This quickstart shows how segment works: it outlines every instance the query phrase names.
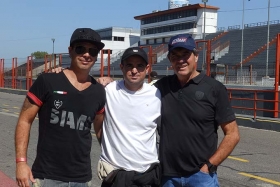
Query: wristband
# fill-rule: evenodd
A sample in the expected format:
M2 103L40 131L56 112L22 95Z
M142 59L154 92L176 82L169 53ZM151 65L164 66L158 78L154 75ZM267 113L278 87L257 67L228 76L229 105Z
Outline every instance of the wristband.
M23 157L19 158L16 158L16 163L21 162L27 162L27 158Z

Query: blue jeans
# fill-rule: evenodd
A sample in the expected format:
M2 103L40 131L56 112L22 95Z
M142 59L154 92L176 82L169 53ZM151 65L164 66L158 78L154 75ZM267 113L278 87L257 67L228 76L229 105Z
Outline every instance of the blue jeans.
M33 183L33 187L91 187L91 181L85 183L71 182L66 182L60 181L49 179L35 179L36 181L36 183Z
M216 173L212 174L206 173L200 171L196 173L187 177L175 177L163 176L162 179L162 187L219 187L219 185L217 175Z

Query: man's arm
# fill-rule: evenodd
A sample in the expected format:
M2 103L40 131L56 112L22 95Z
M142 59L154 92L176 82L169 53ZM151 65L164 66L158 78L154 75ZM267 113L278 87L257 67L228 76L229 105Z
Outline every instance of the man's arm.
M228 123L221 124L220 126L224 133L224 137L217 150L212 156L209 160L210 163L217 166L221 164L230 154L233 150L237 144L239 142L240 138L238 127L236 122L235 120ZM204 171L208 172L208 168L205 164L201 169L203 171Z
M37 114L40 108L36 105L31 103L30 102L28 98L26 98L23 104L16 128L15 135L15 147L17 164L16 165L16 177L18 185L29 187L29 180L30 178L31 182L35 182L30 168L27 164L27 161L23 161L27 158L27 151L29 140L30 131L32 123Z
M101 143L102 133L102 129L104 117L105 116L104 111L103 113L99 114L96 115L94 121L94 129L97 139L100 145Z
M111 77L101 77L97 79L97 82L101 84L105 87L106 86L110 83L114 81Z

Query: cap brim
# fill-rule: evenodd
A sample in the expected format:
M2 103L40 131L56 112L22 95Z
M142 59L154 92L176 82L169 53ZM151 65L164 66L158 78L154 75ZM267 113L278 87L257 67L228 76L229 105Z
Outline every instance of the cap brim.
M142 55L138 54L132 54L127 56L126 55L123 59L122 57L122 61L126 60L127 59L132 56L138 56L142 58L146 63L147 65L148 63L147 59L145 59Z
M184 48L188 50L193 51L195 48L192 46L184 45L183 43L180 43L176 44L177 45L171 47L170 49L169 47L169 51L171 51L175 49L176 48Z
M78 39L80 40L76 40L69 45L71 45L78 42L88 42L94 44L97 48L98 50L102 50L104 48L105 44L101 42L93 41L85 39Z

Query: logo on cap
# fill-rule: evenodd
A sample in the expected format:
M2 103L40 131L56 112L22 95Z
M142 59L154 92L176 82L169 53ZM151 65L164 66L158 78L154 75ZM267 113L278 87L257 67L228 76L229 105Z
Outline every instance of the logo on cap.
M133 52L138 52L138 50L134 49Z
M177 38L173 40L171 45L178 43L180 43L183 42L181 43L187 42L187 38Z

